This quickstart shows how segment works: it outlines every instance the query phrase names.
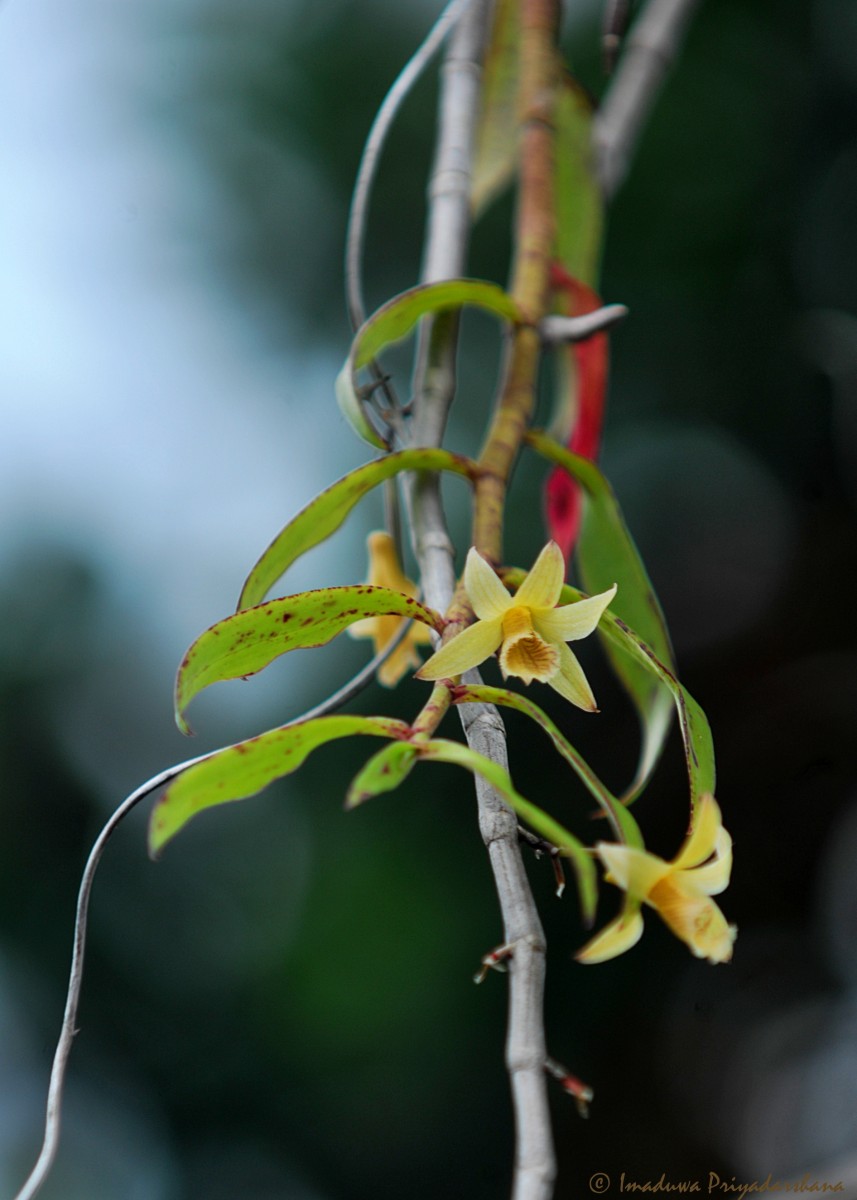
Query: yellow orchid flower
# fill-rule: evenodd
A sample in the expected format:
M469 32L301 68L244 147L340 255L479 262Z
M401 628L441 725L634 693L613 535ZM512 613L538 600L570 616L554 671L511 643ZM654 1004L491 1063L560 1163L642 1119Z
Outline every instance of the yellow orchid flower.
M504 677L516 676L528 684L534 679L547 683L579 708L597 712L594 697L582 669L566 643L590 635L618 589L614 586L604 593L557 608L565 574L565 563L559 546L553 540L546 545L514 596L509 593L486 560L473 548L468 552L463 583L477 621L452 639L425 662L416 677L433 681L455 676L481 663L499 649L499 666Z
M694 955L714 963L730 961L736 932L710 897L723 891L728 886L732 862L732 840L722 824L720 809L711 794L701 796L693 829L675 859L668 862L644 850L617 844L599 843L594 847L606 869L605 880L625 890L627 898L623 913L585 946L575 957L583 963L597 963L621 954L638 942L643 930L640 902L656 909L671 931L688 945Z
M369 572L368 584L386 587L414 598L418 595L418 587L405 576L399 563L393 539L385 532L373 532L368 536ZM379 682L388 687L394 687L404 675L422 662L415 647L430 643L429 629L419 621L412 621L410 629L402 641L380 667L377 675ZM397 635L405 618L393 614L371 617L355 622L348 627L349 635L358 638L370 638L374 641L375 654L380 653Z

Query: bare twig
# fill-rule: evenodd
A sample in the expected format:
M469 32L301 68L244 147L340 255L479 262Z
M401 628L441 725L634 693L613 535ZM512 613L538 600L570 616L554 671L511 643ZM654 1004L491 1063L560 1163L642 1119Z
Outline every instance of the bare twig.
M102 829L92 848L81 878L75 919L72 960L64 1016L50 1076L43 1143L35 1165L15 1200L30 1200L37 1195L51 1168L58 1148L61 1125L61 1112L65 1074L76 1030L76 1021L82 985L89 901L96 870L108 842L125 817L146 797L175 778L191 766L207 757L206 753L161 772L132 792L115 811Z
M582 315L573 317L559 314L547 314L540 322L538 328L543 343L547 346L583 341L598 333L610 328L628 315L627 307L620 304L611 304Z
M214 752L207 752L169 768L153 777L139 787L122 802L105 824L92 847L80 881L73 935L73 950L65 1009L50 1076L43 1141L39 1155L27 1179L13 1200L30 1200L37 1195L51 1170L58 1148L61 1129L61 1112L66 1071L74 1037L83 978L89 902L96 871L107 844L121 823L141 801L176 778L189 768L209 757ZM324 701L295 719L294 724L307 721L337 710L371 682L380 667L406 637L411 621L405 621L395 637L347 683Z
M680 46L684 32L700 0L649 0L632 29L611 86L595 118L593 136L602 190L608 199L613 197L625 178L637 139L667 72Z
M602 46L605 71L609 74L613 72L627 27L630 11L630 0L606 0L604 18L602 40Z
M363 257L367 212L378 161L389 131L402 103L470 0L450 0L426 38L395 80L378 111L367 138L353 191L346 236L345 275L346 301L352 327L356 330L366 319L362 279ZM402 415L392 384L377 362L373 361L367 367L386 398L385 423L390 432L401 440L404 434ZM387 440L389 435L385 432L382 436Z
M543 1024L544 936L519 847L517 818L494 789L477 775L476 784L480 830L488 852L502 913L505 943L514 947L510 973L510 1005L506 1052L516 1123L514 1197L518 1200L543 1200L551 1194L555 1165L544 1068L546 1054ZM458 25L445 63L436 158L429 191L429 215L422 279L425 283L463 274L470 224L470 168L478 107L480 63L492 7L490 0L476 0ZM440 445L454 392L457 321L439 318L423 334L414 381L414 442L420 446ZM425 476L415 482L411 494L413 536L426 602L444 612L452 599L455 583L453 559L436 479ZM469 746L506 767L505 729L495 708L485 705L461 705L459 710ZM467 673L466 682L479 681L477 671Z

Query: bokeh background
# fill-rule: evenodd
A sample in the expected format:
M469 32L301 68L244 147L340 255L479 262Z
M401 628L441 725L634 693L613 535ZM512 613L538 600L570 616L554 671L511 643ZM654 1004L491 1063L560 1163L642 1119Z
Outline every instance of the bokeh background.
M95 832L127 791L172 762L282 722L321 699L365 661L366 645L348 641L199 698L191 747L171 725L173 669L197 632L230 611L246 571L280 525L320 487L367 457L335 409L332 383L348 344L340 268L349 191L371 115L440 6L372 0L147 0L7 0L0 10L0 1194L13 1195L38 1148L49 1063L62 1012L77 880ZM632 311L615 338L605 461L668 614L684 681L709 713L718 746L719 798L737 846L734 880L723 906L742 931L729 968L698 963L651 917L643 943L616 963L585 969L570 960L582 938L573 896L557 903L546 863L531 866L550 941L547 1019L551 1051L597 1091L588 1123L559 1091L553 1098L562 1172L557 1196L580 1200L594 1171L633 1180L812 1178L833 1183L857 1178L857 798L855 794L857 659L851 598L857 563L857 8L846 0L719 0L703 4L610 216L602 292ZM430 767L395 794L345 816L341 796L367 749L341 743L283 786L195 821L156 865L146 859L144 811L124 825L107 853L93 894L90 950L61 1151L45 1200L367 1200L371 1197L504 1196L510 1178L510 1116L502 1062L505 981L470 982L479 958L501 935L468 778ZM416 88L386 153L370 229L367 288L372 306L416 280L436 90L433 76ZM610 784L621 786L636 755L635 718L591 647L585 660L604 711L597 722L552 709ZM587 831L588 803L519 723L511 722L513 772L532 794ZM291 573L293 590L363 577L363 535L382 519L375 499ZM496 371L496 333L470 321L454 445L476 446ZM677 739L638 810L653 847L671 857L687 820ZM510 514L509 558L527 566L542 543L539 465L524 462ZM566 44L573 67L596 95L601 91L596 4L568 3ZM509 202L488 215L473 244L472 273L505 278ZM369 690L358 707L411 715L424 691L407 682L393 696ZM453 526L464 544L463 495L450 486Z

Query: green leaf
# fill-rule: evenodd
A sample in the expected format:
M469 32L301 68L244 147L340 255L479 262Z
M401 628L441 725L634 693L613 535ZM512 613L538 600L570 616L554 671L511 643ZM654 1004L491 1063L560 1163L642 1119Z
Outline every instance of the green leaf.
M437 629L443 628L440 616L414 599L391 589L369 585L352 585L310 591L271 601L239 612L213 625L196 639L187 652L178 671L175 695L176 720L182 732L190 732L182 714L192 698L213 683L255 674L290 650L324 645L351 624L368 617L392 615L413 618Z
M419 748L420 757L426 760L452 763L482 776L504 799L523 821L539 835L558 847L562 855L571 859L575 871L584 922L589 926L594 919L597 900L597 877L593 860L583 845L567 830L542 810L528 801L515 790L510 775L503 767L461 743L440 739L434 739Z
M350 362L346 363L337 376L335 383L335 396L340 410L345 418L360 438L378 449L385 450L389 448L370 420L361 389L355 389Z
M690 784L692 802L694 810L702 794L714 793L716 779L713 741L707 717L700 706L677 678L672 669L661 661L646 642L620 618L608 612L600 619L599 629L604 635L608 646L613 646L620 655L639 665L642 671L659 680L664 687L666 695L671 696L677 712ZM581 593L566 585L561 598L563 603L580 598Z
M409 774L417 758L418 752L416 746L403 742L396 742L383 748L371 757L351 783L346 798L346 808L355 808L368 799L392 790L399 786Z
M166 790L152 812L149 833L150 854L155 855L199 812L223 803L243 799L256 794L276 780L294 772L318 746L343 737L358 735L401 739L410 736L410 728L404 722L388 718L345 715L323 717L278 728L251 739L217 751L188 769Z
M514 175L517 163L518 129L517 95L520 34L520 5L513 0L496 0L491 32L483 65L480 115L476 134L471 196L471 205L475 220L494 199L508 187Z
M542 456L566 469L583 487L586 499L583 523L577 547L577 560L582 582L589 593L596 594L617 582L619 591L610 608L649 646L660 663L673 670L673 653L662 610L609 483L593 463L568 451L541 432L531 431L526 440ZM636 659L615 651L613 642L607 641L606 648L614 668L636 707L642 728L642 747L635 779L622 799L628 803L643 791L661 754L671 723L671 701L659 676L643 669Z
M355 371L367 365L387 346L405 338L424 315L471 305L489 312L513 324L521 320L520 310L511 296L495 283L470 279L456 279L430 284L420 285L400 294L382 306L364 324L355 337L351 350L350 358Z
M466 306L478 307L514 324L521 320L520 310L511 297L497 284L472 279L455 279L415 287L397 296L379 309L363 324L353 340L349 356L336 384L337 398L341 408L351 422L353 413L362 409L361 390L356 373L375 359L384 348L408 336L423 316ZM377 435L367 438L373 445L379 445ZM368 423L368 418L363 411L362 420Z
M592 141L592 104L586 92L564 71L558 94L555 112L556 130L555 186L557 225L556 258L573 278L596 289L603 236L604 214L602 194L596 177Z
M511 690L486 686L470 686L460 685L452 689L453 703L458 704L471 702L491 704L515 709L531 718L545 731L557 750L572 767L603 810L617 838L629 845L643 848L644 844L639 828L628 810L606 787L588 764L542 710L530 700Z
M387 455L353 470L317 496L286 525L261 556L246 579L238 604L239 610L259 604L297 558L332 535L342 524L355 506L367 493L386 480L405 470L439 470L452 472L471 479L475 476L476 465L472 460L441 449L410 449Z

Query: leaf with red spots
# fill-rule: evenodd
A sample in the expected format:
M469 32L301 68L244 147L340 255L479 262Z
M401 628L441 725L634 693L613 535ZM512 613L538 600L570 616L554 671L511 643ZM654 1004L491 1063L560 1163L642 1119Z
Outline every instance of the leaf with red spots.
M313 750L333 740L356 735L401 739L409 737L410 729L404 722L388 718L347 715L335 715L287 725L213 753L192 766L167 788L152 812L149 830L149 850L154 856L198 813L221 804L246 798L259 793L271 783L292 773L299 768Z
M377 795L391 791L398 787L409 774L417 760L417 747L405 742L396 742L383 748L370 758L351 783L346 796L346 808L352 808Z
M259 604L297 558L332 535L343 523L354 507L372 489L401 472L422 470L451 472L472 479L477 468L472 460L443 449L410 449L386 455L351 471L318 495L285 526L260 557L245 581L237 607L243 609Z
M354 622L368 617L389 615L413 618L440 631L443 621L438 614L407 595L387 588L369 585L352 585L310 591L271 601L239 612L211 626L189 648L178 670L175 693L176 720L182 732L190 732L182 714L192 698L214 682L255 674L290 650L324 645Z

